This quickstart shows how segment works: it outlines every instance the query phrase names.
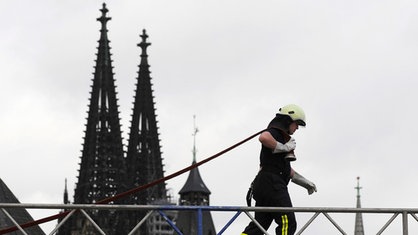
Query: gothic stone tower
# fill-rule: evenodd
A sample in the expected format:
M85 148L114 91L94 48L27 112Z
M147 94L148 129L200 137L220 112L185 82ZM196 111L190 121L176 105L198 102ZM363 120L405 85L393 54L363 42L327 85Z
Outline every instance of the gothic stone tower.
M106 16L108 10L105 4L103 4L101 17L97 19L101 24L100 36L90 101L86 128L79 172L78 181L75 188L74 201L75 204L89 204L96 203L103 199L111 197L126 190L125 180L126 174L120 122L115 88L115 84L108 36L106 23L112 18ZM98 211L91 211L90 215L106 234L117 234L118 224L116 213L103 210ZM82 214L78 214L71 222L71 231L59 231L59 235L66 234L96 234L95 230Z
M78 180L75 188L74 203L79 204L86 204L99 203L104 199L112 197L126 191L164 177L160 143L157 125L148 60L147 47L151 44L146 41L148 36L144 30L141 36L142 40L138 45L142 50L137 81L137 85L132 117L126 159L123 150L121 129L115 87L109 41L107 34L107 23L111 18L106 16L108 10L103 3L102 16L96 20L101 22L100 37L90 102ZM145 215L146 211L122 211L110 212L103 210L93 211L90 215L97 224L103 229L106 234L126 234L134 228ZM138 204L144 205L151 204L168 204L166 189L166 185L162 183L133 195L130 195L111 203ZM82 215L79 215L69 222L71 226L63 226L58 235L98 234ZM160 218L154 216L140 228L141 235L160 235L171 234L172 230L160 225Z
M148 61L147 48L151 44L147 42L148 35L144 29L141 36L142 40L138 45L142 50L136 87L136 91L130 130L126 162L128 167L128 179L129 187L134 188L164 177L163 165L162 161L161 150L153 97L153 93ZM167 204L166 184L162 183L140 192L130 198L128 204ZM160 234L164 232L161 232L154 231L154 226L148 223L147 225L141 227L141 234ZM142 212L132 212L132 214L137 214L129 217L138 218L137 222L133 221L135 224L131 224L131 228L141 219L145 216L145 211Z

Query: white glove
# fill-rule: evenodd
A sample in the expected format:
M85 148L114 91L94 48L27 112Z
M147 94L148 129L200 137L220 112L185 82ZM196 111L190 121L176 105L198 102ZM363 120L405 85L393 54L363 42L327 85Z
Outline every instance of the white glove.
M305 188L308 190L308 194L310 195L314 192L317 192L317 189L314 183L313 183L302 176L295 171L293 176L292 178L292 182Z
M275 149L274 148L273 153L276 153L289 152L295 149L296 147L296 143L294 138L291 138L287 143L283 144L279 142L277 142Z

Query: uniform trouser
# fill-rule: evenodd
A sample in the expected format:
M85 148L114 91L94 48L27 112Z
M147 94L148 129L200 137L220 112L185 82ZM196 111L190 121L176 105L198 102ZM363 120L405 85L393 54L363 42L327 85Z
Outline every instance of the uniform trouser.
M264 207L292 207L291 200L287 190L287 182L283 180L281 176L278 174L267 172L260 172L257 176L253 184L254 198L257 201L255 206ZM292 212L280 213L282 212L255 212L255 220L266 230L268 229L273 221L274 220L277 225L276 230L276 235L293 235L296 230L296 223L295 214ZM262 235L263 233L252 220L249 225L244 230L243 234L254 235Z

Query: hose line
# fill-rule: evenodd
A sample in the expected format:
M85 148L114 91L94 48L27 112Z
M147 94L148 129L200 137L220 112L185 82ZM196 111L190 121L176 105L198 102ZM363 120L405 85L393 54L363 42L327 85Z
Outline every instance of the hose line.
M93 204L106 204L127 196L138 192L171 179L191 170L216 158L224 154L246 142L265 131L266 130L262 130L231 146L223 150L212 156L191 165L190 166L164 177L143 185L124 192L108 198L103 199ZM64 217L72 211L64 211L57 214L37 220L25 223L20 225L21 228L26 228L30 227L51 221L57 219ZM10 227L0 230L0 235L9 233L18 230L17 226Z

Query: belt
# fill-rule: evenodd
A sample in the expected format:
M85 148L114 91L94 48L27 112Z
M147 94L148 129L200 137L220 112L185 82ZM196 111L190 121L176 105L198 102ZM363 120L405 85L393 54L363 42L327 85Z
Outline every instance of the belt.
M280 169L276 167L266 166L260 166L260 171L272 173L280 175L283 175L284 174L283 170Z

